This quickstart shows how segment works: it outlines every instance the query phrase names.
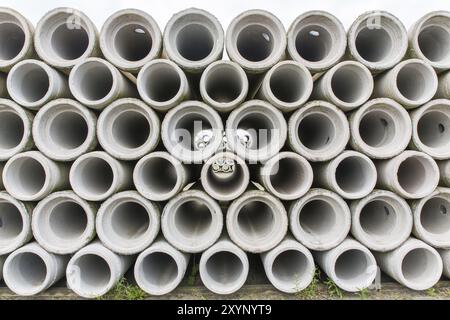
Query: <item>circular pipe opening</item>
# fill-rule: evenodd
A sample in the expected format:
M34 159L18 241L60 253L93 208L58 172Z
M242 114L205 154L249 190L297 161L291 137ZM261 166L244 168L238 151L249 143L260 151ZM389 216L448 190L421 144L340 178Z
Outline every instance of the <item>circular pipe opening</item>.
M145 144L149 137L151 128L150 127L149 122L145 115L140 112L136 111L128 110L117 115L114 119L112 123L112 137L114 142L120 146L124 148L133 149L138 148Z
M331 78L331 89L334 94L341 102L358 105L364 103L369 98L372 91L370 84L373 78L368 79L368 75L365 69L358 65L354 65L346 64L348 65L343 65L336 69Z
M139 272L142 276L140 277L144 287L151 288L155 288L155 291L161 291L165 288L171 288L178 278L179 272L178 266L174 258L170 254L163 252L157 252L152 252L146 255L139 266Z
M103 159L96 157L86 158L80 161L77 166L72 166L73 172L71 182L73 189L84 194L89 194L95 196L95 197L103 195L109 191L113 184L114 178L114 173L110 163Z
M435 256L429 249L423 248L415 248L408 252L403 258L401 265L401 271L404 278L407 282L418 285L418 286L432 282L434 282L436 278L436 274L440 274L439 268L439 264L437 262L438 257Z
M385 201L379 200L375 200L366 204L362 209L360 213L359 222L362 228L366 233L377 237L381 237L392 234L392 233L396 226L397 222L399 218L395 209L390 204Z
M14 204L7 201L0 201L0 243L6 245L13 243L16 238L22 233L24 226L24 222L20 211Z
M302 162L297 158L284 157L280 159L272 166L270 174L270 183L277 193L284 196L294 195L306 192L308 188L308 182L310 178L307 176L311 174L307 170L306 164Z
M356 49L361 57L365 60L371 62L379 62L385 59L390 55L393 47L393 42L389 34L385 29L381 28L372 28L366 27L359 31L356 37L355 42Z
M104 220L103 231L104 235L115 245L119 247L125 246L129 243L134 243L145 235L150 226L150 218L146 208L140 203L133 201L121 201L113 207L108 208L108 212L104 211L109 216Z
M241 281L242 274L244 271L244 266L240 258L235 254L229 251L220 251L211 255L206 262L205 266L205 270L209 281L213 282L215 286L221 286L232 287Z
M300 29L295 38L295 47L299 55L304 59L311 62L317 62L321 61L325 59L329 56L332 49L333 43L333 39L329 31L325 28L319 25L309 25Z
M25 130L24 122L20 115L14 112L8 111L0 111L0 123L2 124L0 127L0 150L10 150L16 148L21 143L24 138L24 134Z
M299 223L302 229L310 235L321 239L325 239L330 236L330 231L333 230L337 223L337 215L334 208L331 204L324 200L319 199L315 199L307 202L301 209L299 216Z
M361 119L359 125L359 133L362 139L365 143L371 147L379 147L384 146L389 144L393 141L396 136L396 128L394 120L391 115L384 111L380 110L373 110L364 114Z
M14 254L8 264L4 273L7 277L7 282L16 292L24 294L32 294L40 290L46 281L48 270L45 261L37 253L24 251Z
M117 53L122 59L135 62L144 59L150 52L152 48L153 42L152 36L144 27L139 24L133 23L121 27L117 32L113 40L114 42L114 48Z
M223 169L220 170L216 169L214 164L210 165L207 171L206 177L208 189L212 189L216 193L225 197L231 193L235 193L237 190L241 189L243 184L247 184L246 177L242 165L233 160L233 168L231 172ZM225 163L221 168L228 166Z
M107 97L112 90L114 83L114 78L111 70L105 64L95 61L87 61L78 66L71 74L73 81L73 95L89 102L99 101Z
M259 113L255 113L247 113L241 118L237 124L235 134L237 135L238 141L242 144L247 148L253 150L258 150L270 145L273 138L273 133L276 129L273 123L267 114Z
M22 156L22 157L14 159L10 162L5 174L4 173L5 183L7 182L9 192L22 198L30 198L38 194L44 187L48 179L46 170L41 162L32 157L26 156Z
M143 94L150 100L158 102L163 102L170 101L178 95L181 89L181 80L179 72L172 65L165 63L155 63L144 70L144 71L140 73L139 78L142 79L142 86L138 86L143 88Z
M178 177L176 169L173 163L167 159L162 157L153 157L147 159L140 169L139 177L140 183L145 191L145 193L152 194L159 196L163 196L172 192L177 185Z
M10 84L8 88L12 97L21 104L29 104L36 103L44 98L48 93L50 89L50 77L46 70L43 67L36 63L30 62L25 62L15 66L16 67L9 73Z
M207 146L210 139L213 133L212 132L213 127L212 127L211 123L207 117L199 113L193 113L186 113L175 122L172 127L173 128L178 139L178 141L174 141L176 144L186 150L192 151L196 151L203 150Z
M278 254L275 258L272 264L272 273L277 282L278 282L283 286L290 289L300 282L301 278L308 274L311 268L310 263L305 254L298 250L290 249L291 250L286 250Z
M336 132L335 127L331 119L326 115L322 113L311 113L313 114L306 115L300 122L298 126L297 133L300 140L303 145L309 149L314 150L321 150L327 148L335 139Z
M433 148L442 148L450 144L450 118L449 114L444 112L435 110L436 111L429 111L422 115L419 120L417 124L417 130L418 136L421 142L428 147Z
M40 234L44 237L54 236L61 241L73 241L79 239L86 230L88 221L86 213L80 205L72 201L64 201L53 207L45 217L49 217L47 221L41 221L41 223L48 223L48 229L41 229L45 231ZM47 234L47 230L51 232L51 234Z
M237 220L237 226L240 232L246 236L252 242L257 242L271 233L274 228L273 224L275 219L274 214L271 207L265 203L261 201L256 200L248 203L243 206L238 213Z
M51 118L49 126L49 137L56 146L68 150L72 150L77 148L84 144L87 138L89 129L88 130L88 125L85 119L82 115L77 112L69 111L65 111L67 112L62 112Z
M207 74L205 80L205 92L210 98L216 102L221 103L228 103L232 102L240 97L244 89L244 85L242 77L240 73L233 67L225 65L220 65L210 70Z
M423 55L429 60L433 62L437 62L450 61L450 53L448 49L450 46L450 34L448 29L438 25L430 25L420 30L419 34L417 39L419 47ZM447 22L447 25L450 25L450 23Z
M373 187L373 182L376 177L376 173L371 165L370 160L357 156L349 156L342 159L335 170L335 179L338 187L346 193L363 193L370 192Z
M15 58L23 49L25 42L26 35L24 31L18 24L10 22L5 22L0 24L0 41L2 44L0 47L0 60L11 60Z
M75 60L81 57L85 53L88 48L89 44L89 36L86 30L81 26L77 28L73 28L69 23L63 22L51 33L50 38L50 49L52 50L53 54L64 60Z
M178 53L184 58L191 61L199 61L204 59L208 57L211 53L214 47L215 40L212 34L208 28L198 23L192 23L185 26L177 33L175 42Z
M408 193L414 195L421 195L424 193L431 192L434 187L434 181L435 171L431 161L426 158L410 156L401 162L398 168L397 173L397 177L400 187Z
M419 63L409 63L402 66L397 75L396 85L401 95L407 99L412 101L423 102L423 103L432 98L434 94L435 74L425 64Z
M174 227L184 238L191 239L200 238L207 234L210 230L212 226L213 218L209 207L205 203L198 201L194 200L190 200L185 202L178 207L175 212L174 219Z
M249 61L254 62L262 61L266 59L272 54L274 47L274 41L273 36L270 30L263 25L255 24L250 24L241 30L238 35L236 43L239 54L245 59Z
M305 100L305 96L310 92L310 84L311 80L307 73L301 68L290 65L281 65L276 68L271 75L269 84L271 92L275 97L277 99L284 103L293 103Z
M438 235L442 235L448 233L450 229L450 202L446 199L439 197L434 197L425 202L422 208L420 215L420 223L424 229L428 232L432 234Z
M350 249L345 251L339 255L335 262L334 270L337 278L348 286L361 289L366 287L370 284L366 283L372 274L369 272L369 268L373 266L372 265L369 258L367 253L363 251L356 249Z
M106 260L98 255L94 254L84 254L76 258L71 267L73 270L77 270L78 276L77 281L72 281L70 285L73 288L78 292L87 295L95 295L98 293L103 293L108 287L112 276L110 266Z

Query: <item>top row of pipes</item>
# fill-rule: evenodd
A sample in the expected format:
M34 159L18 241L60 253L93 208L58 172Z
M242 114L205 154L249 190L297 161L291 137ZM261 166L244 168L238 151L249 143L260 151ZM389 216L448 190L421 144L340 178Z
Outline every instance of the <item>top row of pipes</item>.
M57 8L44 15L38 23L35 30L30 22L18 12L8 8L0 8L0 38L8 36L8 41L3 41L0 50L0 71L7 72L19 61L37 56L51 66L66 72L88 57L103 56L120 70L136 74L146 63L161 56L172 60L188 73L200 73L213 62L222 58L224 45L230 59L240 65L248 75L258 75L268 70L285 57L299 62L313 73L323 72L339 62L345 56L361 63L374 73L392 68L405 57L422 59L434 68L437 73L450 69L450 12L444 11L431 12L419 19L407 32L402 22L390 13L383 11L371 11L358 16L346 34L343 24L334 16L324 11L309 11L298 16L287 31L277 17L265 10L248 10L235 17L227 28L226 36L217 18L203 10L191 8L177 13L168 21L162 34L156 22L148 13L135 9L127 9L116 12L106 20L99 34L93 22L83 12L70 8Z

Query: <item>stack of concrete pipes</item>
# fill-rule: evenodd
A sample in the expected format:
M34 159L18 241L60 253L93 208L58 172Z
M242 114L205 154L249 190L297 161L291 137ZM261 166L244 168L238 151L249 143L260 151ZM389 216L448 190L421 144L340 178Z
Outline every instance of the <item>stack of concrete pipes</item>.
M176 288L185 275L190 257L199 255L199 274L205 287L218 294L230 294L242 288L250 271L247 253L260 254L268 280L280 291L291 293L306 289L315 275L315 262L337 286L351 293L371 286L381 270L404 286L418 291L433 287L443 275L450 275L450 13L442 11L426 14L407 31L397 17L382 11L363 13L346 32L340 21L328 12L312 11L299 15L287 32L277 17L263 10L247 10L232 20L225 34L217 18L201 9L188 9L174 14L162 33L151 15L135 9L121 10L107 19L100 32L84 13L66 7L49 11L35 27L15 10L0 8L0 169L2 173L0 199L0 262L7 287L22 296L38 294L66 276L68 287L82 297L92 298L106 294L130 268L138 286L151 295L165 295ZM222 60L225 46L229 60Z

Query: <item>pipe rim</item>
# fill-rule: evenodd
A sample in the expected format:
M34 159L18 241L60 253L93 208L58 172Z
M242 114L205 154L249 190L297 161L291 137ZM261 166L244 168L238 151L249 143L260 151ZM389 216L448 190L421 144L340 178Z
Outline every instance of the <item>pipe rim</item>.
M203 283L207 289L217 294L224 295L229 295L239 290L245 283L247 279L249 270L249 263L247 255L243 250L231 242L220 241L202 253L199 265L199 273ZM238 258L242 266L241 274L233 282L225 284L219 283L210 276L207 270L207 263L215 254L226 253L231 254Z
M351 213L348 205L339 195L331 191L325 189L313 188L301 198L292 204L289 210L289 221L290 231L297 240L306 247L312 250L322 251L331 249L342 243L346 238L350 231L351 225ZM334 211L335 215L342 215L342 223L336 225L341 228L336 236L328 236L329 240L327 241L319 235L315 236L308 230L304 230L300 222L300 215L303 208L307 204L317 200L326 202Z
M185 74L181 68L176 64L170 60L160 59L155 59L145 64L141 69L137 77L137 89L139 94L143 101L152 107L160 111L167 111L177 105L183 100L189 96L188 81ZM145 78L150 69L151 69L158 65L165 65L170 68L171 68L178 74L180 82L179 88L176 94L167 101L158 101L150 97L145 86L146 80Z
M105 151L114 157L123 160L136 160L153 151L159 142L160 121L155 112L141 101L133 98L123 98L115 101L104 109L99 116L96 129L98 141ZM139 146L132 148L125 146L114 137L113 130L116 121L126 113L133 113L137 114L141 117L144 117L148 125L148 136L145 142Z
M173 61L187 71L196 73L205 68L213 62L221 58L223 53L224 35L223 29L218 19L210 13L204 10L196 8L189 8L175 13L166 24L163 34L163 42L166 53L169 59ZM169 38L173 33L177 34L188 25L195 25L194 22L199 22L198 24L207 29L210 34L214 36L215 40L209 54L205 57L196 61L187 59L180 54L174 42ZM177 27L176 23L181 23L182 25ZM201 24L202 21L205 24Z
M138 253L142 251L153 243L158 234L160 225L159 220L159 211L155 205L134 191L125 191L116 194L106 200L100 207L96 215L95 224L98 236L104 246L119 254L126 255L130 255ZM122 205L128 203L133 203L141 206L148 213L148 226L146 230L136 238L126 239L117 233L112 226L112 216L116 210ZM109 234L106 230L107 225L111 226L111 230Z
M355 111L350 118L350 125L351 137L350 141L354 149L365 154L371 158L378 159L387 159L398 155L406 149L411 138L412 132L411 120L409 115L403 106L391 99L387 98L376 98L369 101ZM386 129L389 124L394 127L394 135L387 141L382 142L375 146L369 145L361 136L360 132L361 128L361 124L365 117L375 112L384 114L385 118L389 118L389 122L384 119L386 124L384 133L386 141Z
M5 60L1 59L0 62L0 69L7 70L12 67L20 61L26 58L30 50L33 46L33 33L34 29L31 23L23 16L17 11L13 9L5 7L0 7L0 15L6 15L10 16L12 21L17 21L24 34L24 41L22 49L20 51L14 58Z
M232 202L228 208L226 216L226 227L230 238L234 243L247 252L258 253L270 250L279 244L286 235L288 227L288 220L286 210L280 200L266 192L258 190L251 190L253 191L248 191ZM271 210L272 216L272 226L271 230L261 237L260 235L257 239L247 239L246 235L240 230L239 226L238 217L241 209L251 202L260 202L267 206Z
M247 188L250 182L250 172L248 167L244 160L235 154L231 152L220 152L208 159L202 167L200 177L201 183L204 189L210 196L219 201L230 201L235 199L239 197ZM237 162L237 165L241 166L242 171L241 172L243 176L242 182L238 188L232 192L219 192L207 181L208 173L212 165L220 158L225 158L230 159Z
M293 150L310 161L324 161L332 159L341 153L345 148L350 138L350 132L348 120L343 111L339 109L330 103L323 101L315 100L308 103L293 114L288 121L288 136L290 144ZM301 121L307 117L316 113L332 121L329 122L334 123L333 128L341 133L339 137L335 136L326 148L312 149L303 144L298 134Z
M283 58L285 51L287 42L286 39L286 31L281 21L274 15L267 11L259 9L254 9L242 12L231 21L226 32L225 44L227 53L230 59L231 60L237 63L246 71L252 73L261 73L270 68ZM234 33L237 37L243 30L252 25L264 27L268 32L270 32L274 41L273 47L269 55L260 61L252 61L245 58L241 55L233 38Z
M227 146L239 156L253 163L262 162L276 155L283 146L287 138L287 124L281 111L264 101L260 100L251 100L244 103L239 107L231 112L226 121L226 130ZM251 114L265 118L273 126L268 130L278 130L276 137L272 137L270 142L266 145L255 149L249 149L240 142L237 133L239 123Z
M92 205L72 192L64 191L51 194L39 202L33 211L31 222L31 226L35 240L46 250L53 253L62 255L74 253L83 247L91 241L95 235L95 211L92 206ZM86 218L86 223L85 230L78 237L78 239L71 238L70 241L66 241L54 234L51 234L51 227L46 228L43 232L38 232L40 222L46 223L45 218L49 218L55 208L62 203L68 203L68 202L77 204L84 211ZM40 220L44 218L44 222ZM53 239L48 238L53 236Z
M292 59L299 62L313 72L319 72L327 70L341 60L345 53L347 42L346 32L344 26L337 17L325 11L317 10L306 12L297 17L291 24L287 33L287 50ZM327 61L324 62L322 58L320 61L314 62L309 61L301 57L297 51L295 41L299 31L298 29L300 24L305 20L309 19L313 20L316 16L320 18L324 17L336 27L338 36L334 39L334 43L333 47L336 47L336 53ZM330 32L332 37L334 33ZM336 42L339 46L335 46ZM338 41L340 37L341 41Z
M268 190L271 193L282 200L294 200L299 198L306 194L311 187L313 182L313 171L311 166L309 162L304 158L298 154L293 152L282 152L265 162L261 170L261 178L265 186ZM272 177L272 169L277 166L280 167L279 162L285 159L289 159L294 160L300 165L303 172L303 179L299 182L297 186L302 186L293 192L284 192L280 191L273 185L271 177Z
M137 256L136 262L134 268L134 276L137 283L140 288L149 294L153 295L160 296L167 294L173 291L179 284L182 280L184 276L187 267L186 260L183 256L183 254L177 250L167 243L160 243L155 242L154 244L145 250ZM143 265L146 258L150 255L155 253L162 253L167 255L171 257L177 266L177 274L175 278L169 283L163 286L159 285L151 285L146 281L144 276ZM158 249L157 244L159 247Z
M360 15L352 24L348 32L348 48L351 55L359 62L363 64L371 70L380 71L392 68L402 60L406 53L408 48L408 40L407 31L402 22L395 16L386 11L369 11ZM388 35L391 41L395 41L397 48L394 46L390 48L395 54L388 59L385 58L378 61L371 61L362 57L357 48L356 42L359 33L364 30L383 29ZM368 24L371 19L380 23L371 29ZM382 28L382 20L384 20L385 28ZM361 26L365 23L367 27ZM398 30L388 30L390 28ZM394 49L398 49L396 53Z
M427 57L422 51L420 47L418 38L421 31L424 25L431 23L430 20L437 18L443 18L447 20L450 25L450 12L441 10L442 11L433 11L428 13L420 18L411 28L409 32L410 43L414 51L414 54L420 59L425 61L437 70L441 71L450 68L450 55L443 61L433 61L427 58ZM430 25L433 26L433 24Z
M426 153L435 159L440 160L444 160L450 157L450 140L448 140L446 144L436 147L425 144L422 140L420 136L419 130L419 126L424 117L433 113L440 113L439 118L442 120L446 118L446 122L447 126L445 126L441 123L439 123L439 128L443 127L442 128L442 134L444 130L450 131L450 100L446 99L437 99L429 102L423 106L413 111L411 118L412 122L412 140L414 144L418 150Z
M31 236L31 218L29 213L29 208L23 203L17 200L7 193L3 191L0 194L0 204L5 203L10 204L16 208L21 217L22 226L22 230L19 234L15 236L13 240L9 239L5 241L2 241L0 249L0 254L4 255L14 251L23 245Z
M100 106L106 105L110 101L114 98L117 93L119 89L119 81L118 76L120 75L118 70L109 62L100 58L91 57L81 61L73 67L70 73L68 80L69 84L69 88L73 96L82 104L92 108L101 108ZM80 92L81 90L78 83L77 77L79 77L80 70L89 64L100 65L108 69L109 73L111 74L112 82L110 91L103 97L96 100L85 98L85 94Z
M307 248L298 242L290 239L285 239L280 244L264 255L264 261L268 266L265 270L270 283L277 289L286 293L296 293L308 287L314 278L316 268L314 260L312 255ZM274 263L280 255L290 251L295 251L300 254L306 259L307 269L303 274L299 274L300 279L297 280L294 286L290 286L284 281L279 279L274 275L273 268Z
M157 58L161 54L162 44L162 35L159 26L152 16L141 10L137 9L123 9L111 14L104 23L100 32L99 42L101 50L107 60L121 70L136 72L148 62ZM139 25L140 28L145 29L151 38L151 48L145 57L135 61L128 60L124 58L114 49L112 45L108 45L108 32L113 33L113 39L122 28L127 25ZM120 21L126 19L126 21ZM130 19L132 16L133 20Z
M7 90L12 99L20 105L27 108L32 109L36 109L38 108L50 100L55 91L57 91L57 86L55 76L56 71L46 64L38 60L32 59L27 59L19 62L12 67L8 74L7 79ZM44 71L48 79L48 87L46 93L42 97L37 100L33 101L29 101L28 99L22 97L22 94L18 92L14 87L13 81L15 77L12 76L22 68L28 65L33 65L35 69L40 69Z
M58 68L70 68L84 60L95 53L96 47L98 44L96 39L98 32L93 22L81 11L74 8L66 7L58 7L47 12L38 22L34 35L34 43L36 52L40 58L52 66ZM82 55L75 59L64 59L59 57L53 49L52 52L48 52L42 45L43 39L41 38L42 34L46 28L52 28L49 32L53 32L65 23L60 24L57 22L64 21L68 24L68 20L76 16L78 19L74 20L74 24L80 23L85 32L87 33L88 41L87 47ZM57 21L51 24L52 19L58 19Z
M351 231L353 236L360 242L371 250L382 252L393 250L403 244L409 237L412 231L413 225L413 219L410 207L406 201L392 192L383 190L375 190L365 197L352 203L351 208L352 218ZM363 228L361 222L361 213L367 206L375 202L382 202L385 204L384 209L387 214L390 210L394 211L397 217L393 223L393 227L384 234L372 235Z
M214 62L207 67L203 72L200 81L200 92L201 96L206 103L214 108L218 111L227 112L233 109L244 101L247 96L249 88L249 83L245 71L236 63L232 61L223 60L219 60ZM208 76L217 71L221 69L219 68L225 69L225 68L233 70L242 80L242 87L240 92L238 96L231 101L227 102L223 102L217 101L211 97L206 88L207 87L206 83L208 79Z
M47 196L52 187L53 182L51 177L53 169L51 160L50 160L37 151L28 151L21 153L17 154L9 159L4 166L2 176L3 184L7 192L19 200L24 201L34 201L39 200ZM13 166L15 161L21 161L21 159L28 159L32 160L36 162L41 166L45 176L45 179L40 189L32 194L21 190L19 191L16 187L12 186L15 184L10 180L14 178L9 176L13 173L9 172L11 166Z
M181 193L170 199L168 203L165 206L161 218L161 229L164 236L169 243L176 248L184 252L197 253L204 251L215 243L222 233L223 225L223 215L222 210L217 202L203 191L195 190L189 190ZM193 201L201 203L208 208L211 216L211 220L207 231L202 235L194 237L185 237L175 226L175 217L178 208L184 204Z
M162 122L161 129L161 139L166 149L175 157L184 163L200 163L212 156L220 147L222 143L223 133L223 124L220 116L215 110L204 103L199 101L190 100L183 102L176 107L170 110L165 116ZM183 146L174 141L174 131L172 127L180 121L185 115L195 115L205 118L211 125L212 135L206 146L200 150L189 150Z
M93 152L87 153L77 158L73 163L70 169L69 176L69 180L73 191L79 196L84 199L88 201L101 201L107 198L112 195L115 191L119 182L119 176L121 175L117 164L118 160L115 159L105 152L99 151L95 151ZM112 177L111 185L108 190L100 194L95 194L91 192L85 192L83 187L79 187L78 183L75 182L76 178L76 171L81 169L77 168L84 163L82 162L88 161L93 159L99 159L108 164L109 168L111 169L113 178Z
M7 257L3 267L3 276L5 283L9 289L18 295L23 296L30 296L35 295L47 289L52 282L51 275L49 271L53 265L53 257L47 252L39 246L34 243L31 243L20 248L13 252ZM46 273L45 277L40 284L36 286L33 284L27 283L23 286L21 285L17 286L10 278L11 266L10 266L17 257L23 254L32 254L39 257L39 258L44 264L46 268Z
M22 137L19 143L15 147L11 148L0 148L0 160L7 160L11 157L25 150L29 144L29 141L32 137L31 126L32 126L31 122L32 118L30 114L13 101L6 99L0 99L0 114L4 112L7 113L11 113L19 117L23 125L23 130Z
M96 122L96 116L85 107L75 100L62 98L60 99L52 100L41 108L35 116L32 126L33 139L37 147L45 156L58 161L72 161L83 154L91 150L96 145L96 134L95 130ZM61 144L51 141L50 127L55 119L66 112L69 113L74 113L81 117L86 123L87 132L84 142L75 148L64 148ZM40 130L46 130L45 134Z
M303 65L295 61L291 61L282 61L273 66L266 74L262 86L266 97L269 103L283 111L287 112L295 109L305 104L308 100L312 93L313 89L313 79L308 69ZM302 89L303 91L301 95L295 101L289 102L284 101L277 97L273 92L271 84L272 77L276 73L283 69L289 69L293 70L296 69L298 75L302 78L301 82L307 82Z
M450 188L442 188L438 187L434 192L427 196L418 200L414 203L412 207L412 211L414 223L414 234L423 241L433 247L446 249L450 248L450 242L449 238L450 234L450 231L444 232L438 232L434 233L427 229L423 224L422 220L424 212L424 207L431 201L437 199L443 201L447 203L447 207L441 203L440 206L440 213L445 214L448 206L450 208Z

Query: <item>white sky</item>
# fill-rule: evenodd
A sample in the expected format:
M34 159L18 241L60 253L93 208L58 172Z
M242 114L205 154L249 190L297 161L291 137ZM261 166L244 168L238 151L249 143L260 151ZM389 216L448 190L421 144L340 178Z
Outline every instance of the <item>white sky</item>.
M90 17L95 24L100 28L109 15L120 9L127 8L137 8L145 11L155 18L162 30L172 14L186 8L195 7L207 10L216 16L221 22L225 31L230 21L241 12L248 9L265 9L277 15L287 28L296 17L306 11L319 9L328 11L338 17L347 29L360 13L370 10L386 10L397 16L403 22L407 28L416 20L429 11L438 10L445 10L450 11L450 0L219 0L82 0L0 0L0 6L12 7L20 12L25 16L35 25L42 16L50 9L63 6L75 8L81 10Z

